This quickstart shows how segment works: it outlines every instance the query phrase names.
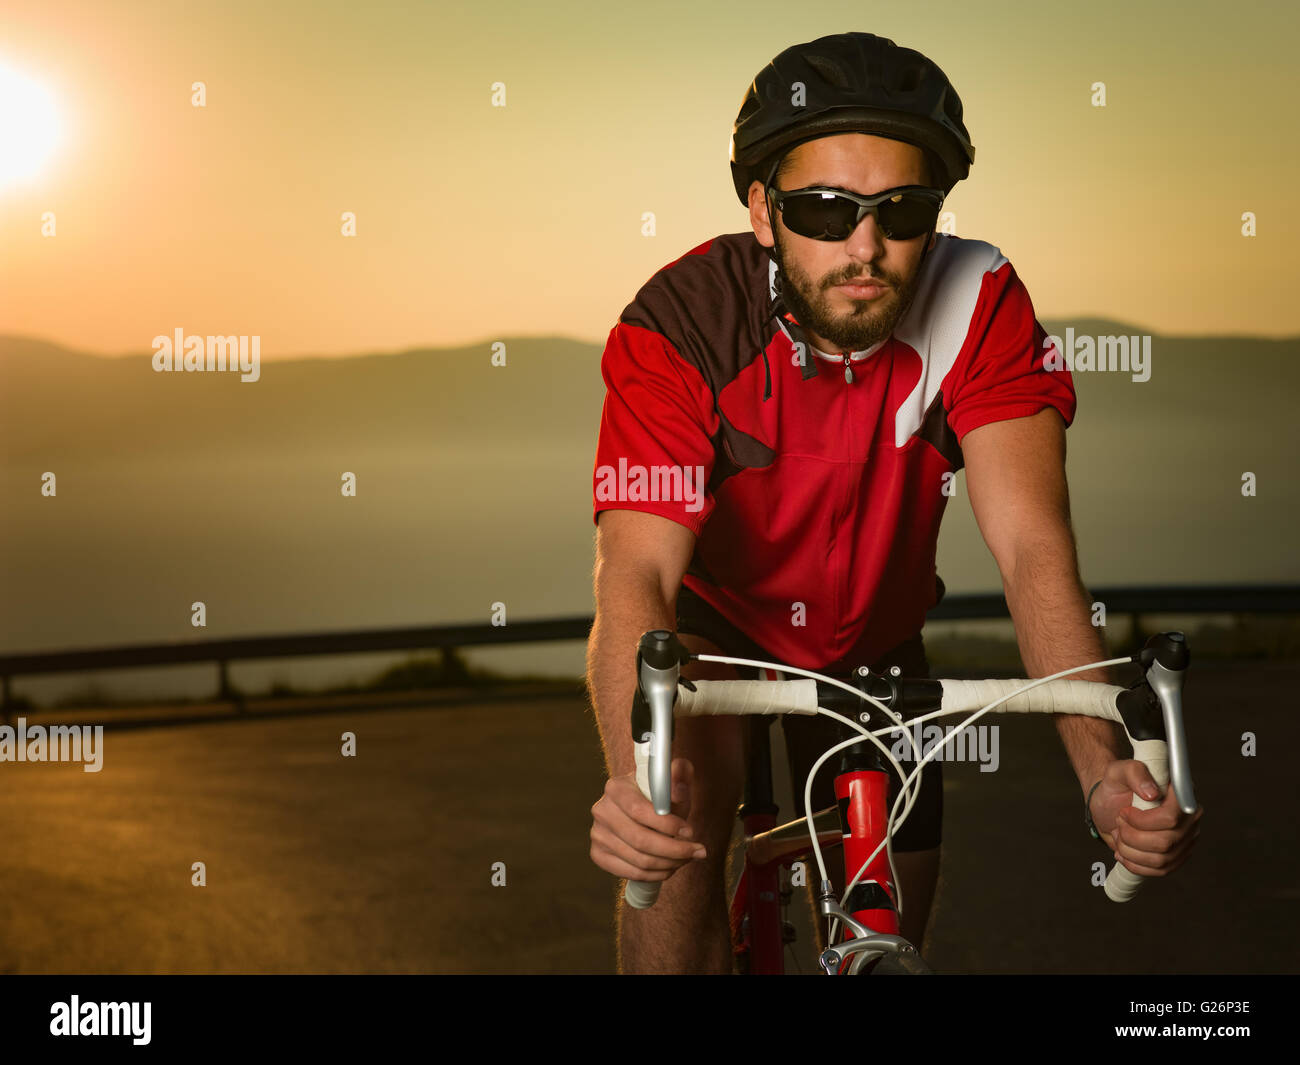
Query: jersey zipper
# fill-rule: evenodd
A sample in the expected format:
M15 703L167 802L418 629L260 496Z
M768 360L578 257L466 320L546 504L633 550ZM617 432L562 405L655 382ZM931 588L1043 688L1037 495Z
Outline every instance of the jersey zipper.
M853 430L854 424L853 394L844 393L842 397L844 405L844 424L848 461L842 469L843 482L835 531L834 562L831 582L834 592L833 607L834 615L831 639L838 643L843 626L843 620L848 605L851 576L849 572L852 556L852 536L846 536L845 530L853 525L850 519L856 497L855 457L857 453ZM849 353L843 353L846 384L854 381Z

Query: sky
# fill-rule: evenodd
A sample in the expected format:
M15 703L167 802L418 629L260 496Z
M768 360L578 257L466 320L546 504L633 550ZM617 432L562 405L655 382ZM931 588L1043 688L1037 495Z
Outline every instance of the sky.
M476 344L510 336L561 335L602 343L625 305L654 271L714 235L750 228L730 181L727 152L735 112L756 72L789 44L851 29L873 32L924 52L944 69L960 93L977 155L969 178L948 197L956 234L996 243L1024 278L1040 318L1103 315L1166 334L1298 335L1300 312L1287 255L1300 233L1289 197L1299 153L1294 135L1296 5L1285 3L866 4L758 2L631 5L408 2L175 3L6 0L0 24L0 88L20 77L46 92L52 118L24 103L0 136L0 333L29 335L105 356L149 351L152 337L173 332L260 335L263 359ZM58 143L33 173L32 127ZM1244 211L1255 213L1256 236L1241 235ZM343 212L355 213L356 236L343 236ZM205 84L206 106L193 106L193 83ZM1105 83L1106 106L1093 106L1095 82ZM494 86L503 85L506 106L493 106Z

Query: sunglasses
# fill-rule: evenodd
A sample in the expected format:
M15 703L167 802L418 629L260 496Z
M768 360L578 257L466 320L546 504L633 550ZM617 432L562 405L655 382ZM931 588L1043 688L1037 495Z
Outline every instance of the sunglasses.
M933 230L945 197L943 190L922 186L903 186L868 197L829 188L812 188L787 191L772 189L775 205L781 212L786 227L798 235L821 241L845 241L868 214L873 215L886 238L894 240L913 239Z

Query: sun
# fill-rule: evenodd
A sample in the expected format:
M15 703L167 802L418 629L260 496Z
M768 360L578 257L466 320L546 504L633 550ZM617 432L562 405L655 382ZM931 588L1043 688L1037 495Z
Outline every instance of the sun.
M53 96L44 86L13 69L0 64L0 190L31 179L39 174L59 142L61 131L58 113Z

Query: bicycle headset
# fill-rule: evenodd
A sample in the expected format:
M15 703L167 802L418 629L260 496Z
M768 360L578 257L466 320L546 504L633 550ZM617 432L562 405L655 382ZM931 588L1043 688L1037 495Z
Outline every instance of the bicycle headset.
M963 121L962 101L941 68L921 53L870 33L852 32L823 37L785 49L758 73L747 92L733 126L729 152L733 183L742 206L748 206L748 188L755 179L763 182L770 218L776 220L771 198L775 176L783 157L800 143L829 135L854 132L884 136L916 145L926 151L935 187L941 187L947 196L958 181L967 177L976 152ZM800 84L804 89L796 103L796 87ZM778 284L780 250L777 244Z

